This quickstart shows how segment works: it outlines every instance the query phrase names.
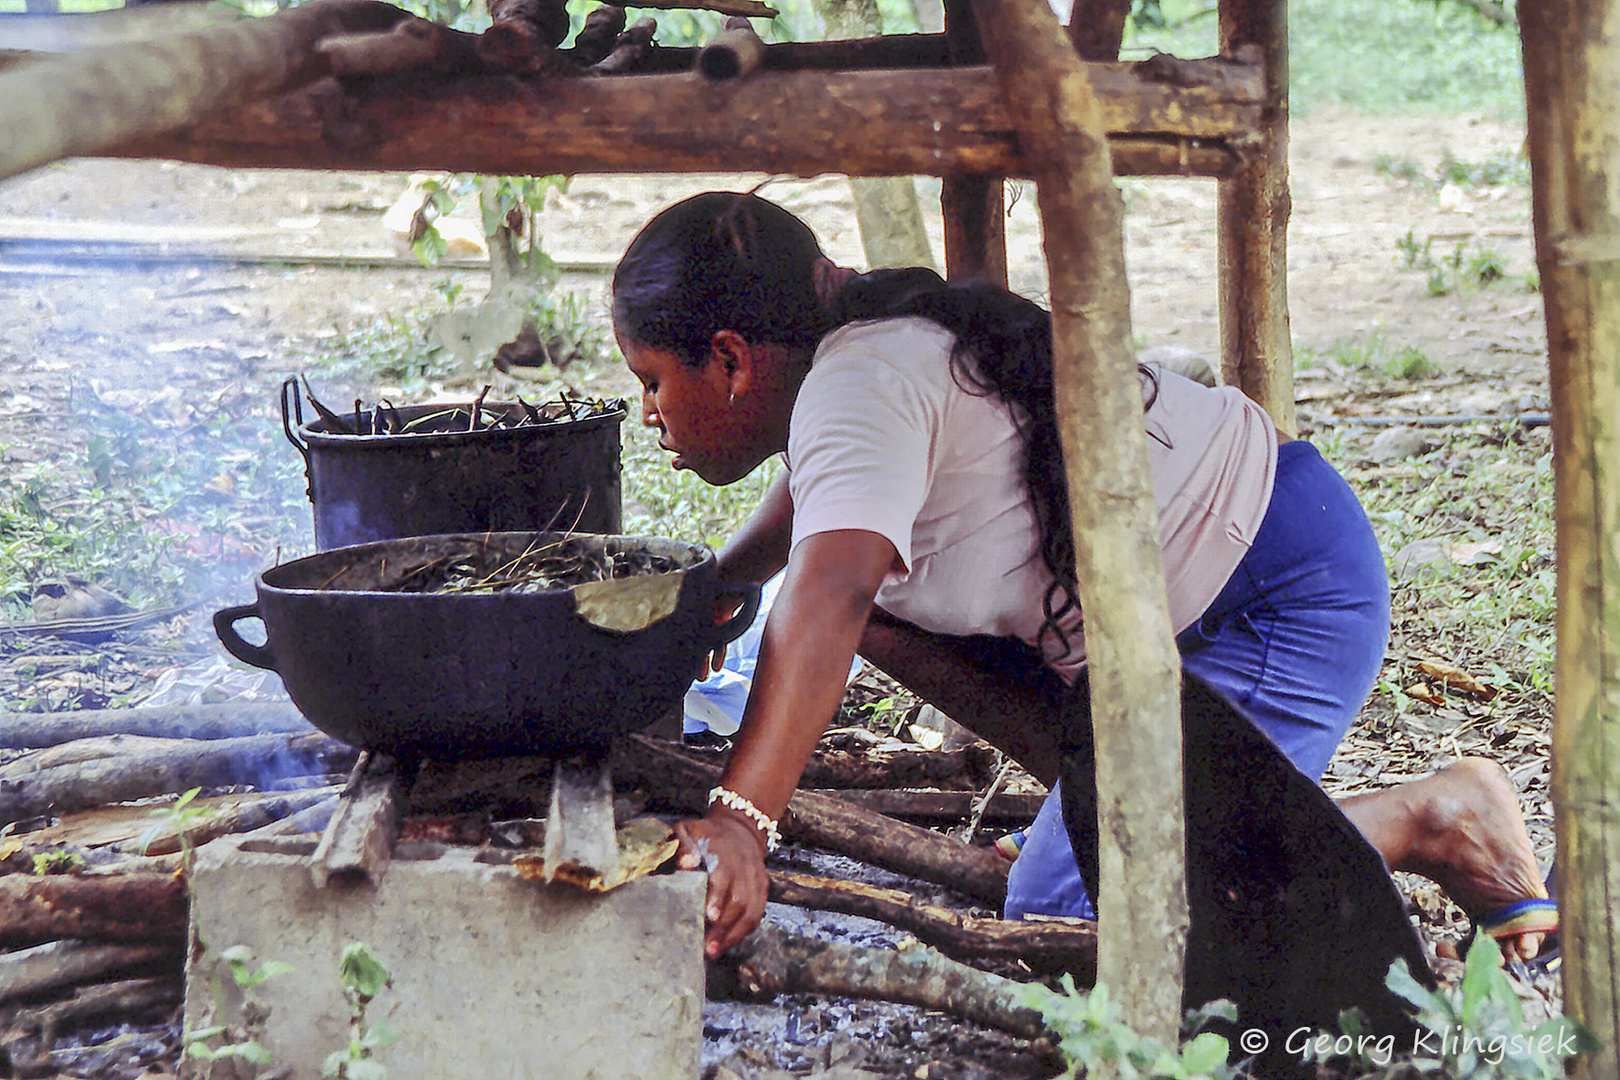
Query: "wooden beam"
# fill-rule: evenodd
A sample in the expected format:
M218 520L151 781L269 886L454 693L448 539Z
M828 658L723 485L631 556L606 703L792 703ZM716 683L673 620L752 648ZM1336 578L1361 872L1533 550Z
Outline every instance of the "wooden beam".
M1037 187L1049 274L1053 322L1056 407L1066 467L1093 700L1094 773L1077 754L1065 772L1065 785L1095 781L1100 885L1096 899L1101 918L1098 978L1118 994L1128 1023L1142 1034L1173 1045L1181 1027L1184 953L1188 930L1178 661L1170 626L1157 519L1141 418L1143 402L1131 339L1121 197L1112 180L1101 92L1070 45L1049 6L1040 0L973 0L981 37L1000 79Z
M1132 0L1074 0L1067 29L1071 42L1079 56L1085 60L1113 59L1118 56L1123 38L1125 21L1132 6Z
M1558 595L1552 793L1557 825L1557 860L1565 1009L1594 1032L1604 1047L1575 1061L1569 1074L1586 1079L1620 1075L1620 820L1613 810L1620 797L1620 554L1614 539L1620 532L1620 186L1620 92L1613 75L1620 67L1620 12L1612 0L1551 0L1520 10L1533 184L1533 217L1549 347L1556 504Z
M1297 432L1293 384L1293 364L1286 291L1286 229L1291 210L1287 169L1288 82L1286 0L1221 0L1219 11L1222 53L1231 57L1243 52L1260 60L1265 80L1265 106L1240 170L1221 179L1218 203L1218 288L1223 379L1261 404L1281 430L1291 435Z
M942 182L941 202L946 278L955 281L978 280L1006 287L1008 278L1005 224L1006 220L1005 175L947 175ZM975 23L970 0L944 0L945 36L950 62L959 67L984 65L984 54Z
M0 71L0 177L7 177L64 157L97 155L120 140L174 131L231 105L257 101L333 72L332 61L316 48L324 38L410 28L450 49L465 37L375 0L317 0L311 4L264 19L244 19L156 41L110 46Z
M758 72L746 79L715 85L689 73L529 81L489 76L321 81L303 90L227 111L175 134L146 137L98 148L103 156L168 158L227 166L397 170L446 169L502 176L616 172L760 171L801 175L835 171L856 175L1027 175L1029 171L991 69L976 68L847 72ZM1093 71L1108 101L1105 119L1121 170L1143 174L1222 175L1235 169L1239 158L1223 141L1243 135L1258 120L1259 71L1217 61L1202 68L1209 80L1201 86L1168 86L1128 64L1101 65Z

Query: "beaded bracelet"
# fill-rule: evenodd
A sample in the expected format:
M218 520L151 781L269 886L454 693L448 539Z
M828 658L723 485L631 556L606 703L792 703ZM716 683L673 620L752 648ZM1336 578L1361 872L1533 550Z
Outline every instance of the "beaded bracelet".
M779 845L778 823L760 810L748 799L724 787L714 787L709 794L707 803L711 806L717 801L726 807L740 813L749 819L766 837L766 853L774 852Z

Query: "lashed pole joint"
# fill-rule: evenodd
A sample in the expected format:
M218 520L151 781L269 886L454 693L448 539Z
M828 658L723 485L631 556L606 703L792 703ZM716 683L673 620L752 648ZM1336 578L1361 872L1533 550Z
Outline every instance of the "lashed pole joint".
M1123 245L1122 203L1114 183L1100 107L1081 63L1048 5L1040 0L972 0L984 49L997 72L1036 185L1043 226L1053 312L1057 409L1066 463L1091 679L1101 842L1099 978L1117 992L1130 1022L1141 1032L1173 1045L1179 1031L1187 915L1179 710L1179 661L1172 638L1142 418L1143 404L1131 341Z

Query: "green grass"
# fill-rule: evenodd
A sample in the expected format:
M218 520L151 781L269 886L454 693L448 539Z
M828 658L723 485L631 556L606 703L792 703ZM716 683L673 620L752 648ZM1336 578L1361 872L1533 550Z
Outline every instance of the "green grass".
M1438 258L1433 253L1433 237L1418 241L1414 229L1396 241L1397 264L1403 269L1427 275L1427 289L1431 296L1445 296L1461 290L1474 290L1496 286L1506 286L1522 291L1537 291L1540 281L1535 273L1519 274L1511 272L1505 257L1495 248L1475 242L1471 248L1463 242L1457 242L1449 253Z
M1454 0L1296 0L1289 4L1291 107L1299 115L1332 103L1370 114L1419 113L1484 113L1512 120L1524 116L1522 74L1517 30L1493 24ZM1126 43L1138 52L1155 48L1185 56L1211 55L1218 49L1213 0L1163 0L1167 29L1134 33Z
M1501 688L1550 700L1552 683L1552 622L1555 606L1552 457L1546 438L1507 429L1485 433L1476 428L1441 436L1441 445L1420 459L1395 467L1364 468L1349 440L1312 439L1356 488L1392 565L1396 633L1410 651L1426 652L1479 673ZM1394 557L1413 541L1436 537L1451 539L1468 558L1439 563L1404 577L1395 572Z
M0 618L27 619L33 588L41 582L74 574L114 591L137 606L156 606L211 594L220 572L222 549L239 554L277 543L295 545L300 527L308 529L300 461L268 417L231 416L175 429L157 426L115 410L96 409L93 402L77 409L75 418L97 432L82 445L24 464L13 463L9 448L0 447L0 459L9 462L0 479Z

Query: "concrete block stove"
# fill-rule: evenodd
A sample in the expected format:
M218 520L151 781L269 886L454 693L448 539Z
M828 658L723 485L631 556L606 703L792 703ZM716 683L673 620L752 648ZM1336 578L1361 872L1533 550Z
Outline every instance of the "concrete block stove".
M403 1038L377 1055L392 1080L691 1080L698 1077L704 1000L703 922L704 876L693 871L646 877L601 894L524 879L496 853L430 844L399 844L381 879L316 887L309 868L313 841L292 839L214 841L200 850L191 884L193 944L187 979L186 1029L239 1020L244 996L220 963L221 951L247 945L258 963L279 959L295 969L252 990L248 996L268 1010L262 1042L294 1080L316 1080L327 1055L349 1044L349 1013L337 975L338 956L349 942L364 942L392 971L392 984L369 1006L368 1021L385 1016ZM211 1020L222 1000L225 1015Z

